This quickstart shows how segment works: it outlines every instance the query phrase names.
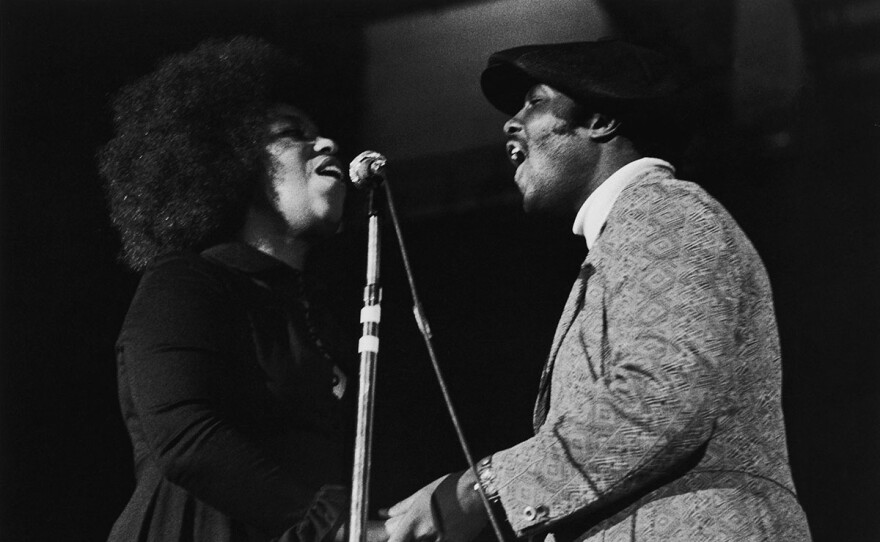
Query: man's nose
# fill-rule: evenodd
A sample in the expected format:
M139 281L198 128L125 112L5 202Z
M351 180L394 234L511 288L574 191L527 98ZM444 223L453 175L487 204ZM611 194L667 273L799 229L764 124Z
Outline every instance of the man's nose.
M504 132L507 136L511 136L521 131L523 127L520 119L519 114L506 121L503 128Z
M315 141L315 145L314 147L316 152L322 154L334 155L338 152L338 147L335 141L329 138L318 136Z

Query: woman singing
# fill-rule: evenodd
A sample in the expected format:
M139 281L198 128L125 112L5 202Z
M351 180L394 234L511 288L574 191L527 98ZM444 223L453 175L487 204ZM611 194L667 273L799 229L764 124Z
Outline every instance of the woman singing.
M308 300L301 274L310 248L339 229L346 189L335 142L323 136L301 105L308 86L299 65L271 45L257 39L240 37L227 42L207 41L190 52L165 59L155 71L121 90L114 102L115 137L99 152L100 171L105 180L112 222L121 234L125 263L144 273L116 343L120 406L132 442L137 483L134 493L109 535L111 541L333 541L347 515L346 460L342 447L342 406L347 380ZM370 537L385 536L380 527Z

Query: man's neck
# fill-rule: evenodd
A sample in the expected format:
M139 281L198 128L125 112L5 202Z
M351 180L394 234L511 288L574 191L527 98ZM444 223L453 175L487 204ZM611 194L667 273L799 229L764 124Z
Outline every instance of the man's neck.
M589 194L591 194L614 173L624 166L643 157L643 155L634 150L630 145L612 147L602 153L598 162L589 186Z

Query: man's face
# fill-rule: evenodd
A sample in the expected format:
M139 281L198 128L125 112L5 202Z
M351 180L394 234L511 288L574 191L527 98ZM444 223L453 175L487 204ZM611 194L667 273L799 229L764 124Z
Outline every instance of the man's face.
M572 99L551 87L543 84L537 84L527 92L522 109L503 126L508 139L507 148L508 156L516 168L515 181L523 196L523 205L526 212L541 211L574 216L589 194L588 185L595 167L597 149L595 143L590 140L587 129L578 125L575 116L577 105Z
M288 234L296 236L316 234L320 236L332 234L337 230L342 217L346 188L344 184L344 169L336 157L337 147L333 140L319 136L317 128L305 113L289 105L283 104L274 107L270 113L268 142L266 148L268 156L268 184L266 192L271 210L281 218Z

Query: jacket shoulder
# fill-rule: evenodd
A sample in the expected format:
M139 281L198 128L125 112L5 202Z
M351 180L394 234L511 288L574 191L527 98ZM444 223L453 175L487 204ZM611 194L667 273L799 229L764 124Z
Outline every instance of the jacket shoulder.
M178 252L159 257L145 270L137 291L145 291L168 290L181 294L189 290L195 290L205 293L209 291L228 291L233 288L236 281L236 275L234 271L223 264L210 260L199 254L193 253Z
M685 218L700 218L723 221L731 219L729 214L721 204L697 183L671 178L650 179L630 185L621 194L619 201L620 205L615 205L615 210L628 214L651 213L646 218L655 221L679 220Z
M721 205L703 189L694 183L671 178L642 180L631 185L622 192L611 211L603 234L605 245L630 244L641 239L677 239L684 241L689 239L702 245L715 242L721 242L731 228L736 228L735 222Z
M191 326L190 321L207 319L215 320L224 317L234 306L235 278L232 271L197 254L176 253L158 257L144 272L131 303L123 329L125 330L146 325L151 328L175 326Z

